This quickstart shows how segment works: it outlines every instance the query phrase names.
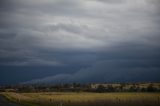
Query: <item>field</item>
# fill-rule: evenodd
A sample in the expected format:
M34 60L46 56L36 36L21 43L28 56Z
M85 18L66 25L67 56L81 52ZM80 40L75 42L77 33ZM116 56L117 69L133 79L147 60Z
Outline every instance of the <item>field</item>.
M74 93L55 92L31 93L17 93L10 92L6 93L2 93L10 100L21 104L24 104L30 106L160 106L160 93L88 93L84 92Z

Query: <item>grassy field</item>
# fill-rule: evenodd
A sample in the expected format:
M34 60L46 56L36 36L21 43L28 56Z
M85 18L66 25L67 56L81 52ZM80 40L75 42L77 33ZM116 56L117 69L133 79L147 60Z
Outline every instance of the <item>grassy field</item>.
M86 93L82 92L78 93L59 93L55 92L49 93L14 93L8 92L10 93L4 93L5 96L10 100L18 103L23 104L30 106L160 106L160 93Z

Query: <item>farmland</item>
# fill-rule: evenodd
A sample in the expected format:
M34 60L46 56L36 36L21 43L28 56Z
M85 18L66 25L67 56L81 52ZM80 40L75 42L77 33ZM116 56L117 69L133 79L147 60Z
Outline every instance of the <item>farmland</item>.
M6 92L2 94L5 95L8 99L17 103L26 105L27 106L137 106L160 106L160 93L135 93L137 92L131 93L120 92L114 93L98 93L80 92L52 92L26 93L25 93Z
M99 84L100 83L94 84L82 84L75 83L71 84L67 84L47 85L42 85L44 84L36 85L27 85L7 86L2 86L1 89L1 94L3 95L9 100L18 104L24 105L27 106L137 106L160 106L160 83L117 83L111 84L113 83L107 84L109 83Z

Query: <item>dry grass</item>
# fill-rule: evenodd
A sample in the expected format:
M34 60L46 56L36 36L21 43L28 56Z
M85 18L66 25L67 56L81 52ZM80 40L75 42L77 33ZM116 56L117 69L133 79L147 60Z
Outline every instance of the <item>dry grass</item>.
M11 93L4 93L5 96L11 100L17 102L34 106L35 103L38 106L160 106L160 93L86 93L82 92L78 93L59 93L55 92L49 93L13 93L9 92Z

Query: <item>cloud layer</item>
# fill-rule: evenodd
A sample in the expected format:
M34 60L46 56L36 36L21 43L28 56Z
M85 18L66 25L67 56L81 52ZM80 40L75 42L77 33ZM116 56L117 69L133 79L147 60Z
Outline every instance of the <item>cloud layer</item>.
M80 81L84 78L84 81L110 81L127 77L126 80L132 80L131 74L135 72L139 80L159 80L158 78L153 76L159 75L160 61L160 29L160 0L33 0L0 0L0 17L1 15L0 24L0 66L16 67L33 66L40 67L38 66L53 67L71 67L66 70L71 70L73 65L77 67L75 71L68 75L65 70L55 75L53 69L53 75L50 77L47 76L47 81L52 78L56 81L59 79L68 79L68 81ZM93 79L98 73L100 73L96 80ZM140 74L145 74L143 79L140 78ZM107 78L111 75L115 77Z

